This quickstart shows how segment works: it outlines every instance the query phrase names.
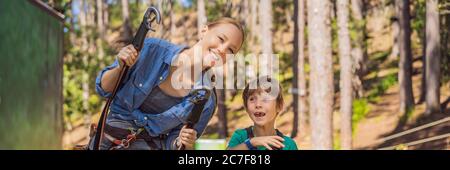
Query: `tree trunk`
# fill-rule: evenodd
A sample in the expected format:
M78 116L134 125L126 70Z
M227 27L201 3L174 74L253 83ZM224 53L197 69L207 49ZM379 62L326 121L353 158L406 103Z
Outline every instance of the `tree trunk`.
M200 38L200 34L203 27L204 26L206 25L207 21L205 8L205 4L204 0L198 0L197 3L197 22L198 34L198 38Z
M76 21L77 19L75 17L71 17L69 18L70 23L69 21L70 26L68 27L69 29L69 40L70 44L75 45L77 44L77 37L79 37L75 34L75 30L74 26L76 25ZM70 6L75 6L76 1L71 1L68 3L71 3ZM71 61L72 56L68 55L70 59L68 60ZM80 16L80 15L78 15L78 20L79 22Z
M219 121L218 126L219 136L220 138L224 138L228 137L227 120L227 109L225 103L226 96L226 92L224 88L220 89L217 89L218 110L218 117Z
M258 1L256 0L252 0L251 2L250 0L251 10L251 16L250 29L253 31L250 31L250 43L248 44L257 44L253 42L258 38L256 33L259 32L260 29L258 27Z
M165 0L157 0L157 8L161 11L159 12L164 13L163 10L164 12L163 1Z
M333 101L334 90L333 83L333 73L331 47L331 39L330 2L326 1L308 0L307 3L308 32L309 38L308 37L309 55L310 55L309 59L311 67L310 76L310 120L312 131L312 149L332 149L333 147L332 125Z
M152 7L152 0L143 0L142 3L144 6L146 11L146 8L150 7L151 5Z
M298 131L300 131L300 137L301 141L306 135L307 114L306 113L306 83L304 66L305 60L304 50L305 40L304 34L305 20L305 0L295 0L294 3L294 37L293 68L294 72L293 87L293 96L294 104L293 102L294 114L294 120L292 133L290 137L294 138L298 135Z
M398 35L399 39L399 49L400 53L399 70L398 77L400 89L400 112L405 113L410 112L414 105L414 100L412 88L412 62L411 45L411 41L410 37L411 33L410 23L409 4L409 0L395 0L396 10L396 14L399 21L400 30Z
M130 18L129 9L129 4L128 0L121 0L122 8L122 12L123 26L122 24L123 30L123 36L125 41L127 41L131 40L132 36L132 31Z
M104 57L105 54L104 53L103 43L102 43L105 37L104 16L104 4L103 0L97 0L96 2L97 26L97 30L99 38L96 39L97 53L97 55L100 61L102 61ZM104 63L102 62L100 62L100 66L103 67L104 67Z
M103 6L103 18L105 30L106 31L109 26L109 7L108 3L105 3L104 1Z
M88 50L89 46L88 35L87 25L89 24L88 19L89 12L88 9L89 4L85 0L81 0L80 2L79 21L80 26L82 43L81 47L82 55L82 63L84 68L87 68L88 64ZM89 80L89 76L87 72L82 72L81 76L82 76L83 83L81 85L83 102L82 103L83 110L88 111L89 109L89 101L88 103L89 95L89 83L88 85Z
M96 11L95 10L95 1L91 1L86 1L87 6L86 11L86 17L87 31L88 37L87 35L88 41L88 54L93 55L95 55L97 51L96 45L95 42L95 38L94 36L96 31L97 31L95 27L96 27L95 18ZM88 57L88 63L86 64L89 64L89 59Z
M96 9L97 17L97 30L101 38L103 39L104 35L104 23L103 8L104 4L103 0L98 0L96 1L97 11Z
M161 20L161 23L159 27L161 29L157 29L157 33L156 35L157 37L162 39L166 39L165 35L165 31L166 23L165 25L164 20L165 19ZM166 6L163 5L166 5L162 2L166 0L157 0L157 7L160 11L162 16L166 16L166 10L167 10Z
M426 26L423 26L418 32L420 39L422 50L422 57L421 55L422 67L421 69L422 73L421 80L420 93L419 100L418 98L417 104L421 104L425 101L426 95ZM426 19L425 20L424 22L426 22ZM423 14L426 15L426 14L427 13ZM418 3L420 3L419 1ZM426 16L424 17L426 18Z
M421 36L423 37L422 40L422 54L421 58L422 62L422 69L421 86L419 99L417 103L421 104L422 103L425 101L426 95L426 31L422 31ZM426 29L425 27L424 29Z
M427 0L426 3L426 110L425 114L437 113L441 113L440 102L440 41L440 30L439 19L438 0Z
M263 75L269 75L274 72L273 71L273 67L271 65L273 51L272 48L272 41L273 39L272 34L272 30L273 26L272 25L273 21L272 16L272 1L270 0L261 0L259 4L259 17L261 32L260 37L261 35L261 45L263 57L259 60L261 64L260 65L262 69L259 70L260 76Z
M338 34L339 47L340 67L340 101L341 123L341 149L348 150L352 148L352 98L353 94L352 87L352 79L353 75L352 71L351 48L348 26L348 17L349 13L348 8L349 5L348 0L337 0L337 8Z
M399 47L398 42L399 28L400 30L399 25L398 18L394 16L392 20L391 27L392 25L392 40L393 42L391 54L390 54L388 59L389 61L393 61L398 58L399 54ZM395 4L394 7L395 9Z
M174 5L175 5L173 0L170 0L170 8L169 12L170 18L170 33L169 37L172 38L175 36L176 30L176 21L174 11Z
M353 82L353 85L356 92L356 95L358 98L363 96L363 88L362 79L366 71L366 67L365 63L367 58L365 53L366 53L364 40L365 34L365 23L363 11L364 9L364 4L363 0L351 0L351 8L352 16L355 27L357 34L354 40L353 47L351 53L354 63L356 71Z
M85 2L87 6L86 11L86 22L89 27L96 27L95 26L95 1L94 1L89 0ZM89 33L90 33L94 32L90 30L93 30L90 28Z
M250 18L251 20L250 13L250 1L241 1L239 4L239 14L240 14L239 16L240 22L244 24L243 26L247 28L251 21Z
M86 51L88 47L87 36L86 25L87 25L86 21L86 17L85 4L86 2L83 0L82 0L78 2L80 2L80 9L78 17L79 17L79 21L81 33L81 39L82 43L81 48L82 51Z

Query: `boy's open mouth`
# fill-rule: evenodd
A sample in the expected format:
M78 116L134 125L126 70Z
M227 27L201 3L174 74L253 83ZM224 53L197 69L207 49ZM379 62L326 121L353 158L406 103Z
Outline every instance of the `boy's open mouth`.
M259 118L260 117L264 117L266 114L263 112L256 112L255 111L254 116Z

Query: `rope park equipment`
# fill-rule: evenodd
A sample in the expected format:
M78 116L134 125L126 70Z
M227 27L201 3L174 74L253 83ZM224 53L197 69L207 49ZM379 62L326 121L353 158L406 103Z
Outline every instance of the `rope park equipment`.
M192 110L187 119L186 128L193 129L195 124L199 121L201 114L208 99L210 95L211 91L206 88L200 88L202 89L197 89L193 91L194 94L198 94L200 95L195 95L191 100L191 102L195 104ZM185 146L183 145L179 145L181 146L177 149L180 150L185 150Z
M161 15L158 9L154 8L155 7L151 7L146 10L143 19L136 34L133 39L132 43L135 49L139 52L141 50L148 31L156 31L152 27L152 23L156 21L157 25L161 23ZM93 150L99 150L99 146L103 138L104 128L105 123L109 110L112 101L115 97L120 85L129 69L129 66L125 65L121 68L119 77L114 87L111 97L107 99L107 101L104 107L97 125L97 127L94 139L94 143Z
M383 142L396 138L421 130L444 123L450 121L450 117L446 117L446 118L441 119L433 122L422 125L408 130L392 135L382 138L376 141L376 143L380 143ZM450 133L446 133L446 134L439 135L414 141L403 144L404 145L407 147L410 146L424 143L442 139L448 138L450 137ZM392 146L380 148L377 150L388 150L397 149L395 148L399 145L394 145L396 146Z
M124 139L116 139L108 135L104 133L105 129L105 125L106 119L108 115L110 106L117 92L120 88L120 84L124 79L129 69L129 66L125 65L120 69L120 74L118 80L115 84L111 97L107 99L107 101L104 107L97 125L98 126L91 129L95 129L92 136L94 136L93 140L93 150L100 150L100 144L104 137L108 138L108 140L114 139L113 141L117 146L110 148L113 149L126 149L138 136L147 133L140 133L143 131L138 129L138 132L132 132ZM142 48L144 41L149 30L150 31L156 32L152 27L155 21L157 25L161 23L161 14L157 8L151 7L146 10L142 21L137 32L132 41L132 45L139 53ZM186 127L192 129L199 120L202 112L206 103L209 98L212 90L206 87L202 87L194 90L189 94L193 96L190 102L194 103L194 106L187 119L187 122L185 123ZM177 149L184 150L186 146L182 145ZM216 89L212 88L213 92ZM147 139L150 137L146 137Z

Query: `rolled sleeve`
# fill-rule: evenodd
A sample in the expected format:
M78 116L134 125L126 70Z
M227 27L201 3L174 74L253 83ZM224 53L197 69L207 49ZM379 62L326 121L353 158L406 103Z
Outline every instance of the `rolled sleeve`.
M197 132L197 139L199 139L203 133L206 128L207 125L213 114L215 106L214 105L211 101L210 103L203 111L199 121L194 127L194 128ZM175 144L175 142L179 136L180 131L184 124L180 124L179 125L172 129L168 135L168 136L166 140L166 149L170 150L174 150L178 149ZM185 119L184 116L182 119L184 119L183 122L184 123L187 118L187 115Z
M98 76L96 78L95 84L96 88L96 92L101 96L105 98L106 98L110 97L112 93L110 92L106 92L101 86L101 80L105 72L114 68L118 66L118 62L116 59L115 61L112 65L108 66L99 72Z
M180 124L180 125L173 129L172 130L168 135L165 142L166 144L166 148L164 149L169 150L177 150L178 148L176 147L176 143L175 143L177 139L179 136L179 134L182 128L183 124Z
M194 128L197 132L197 138L200 138L201 134L202 135L214 113L215 109L215 104L212 98L210 98L206 104L206 105L201 115L200 119L197 124L194 125Z

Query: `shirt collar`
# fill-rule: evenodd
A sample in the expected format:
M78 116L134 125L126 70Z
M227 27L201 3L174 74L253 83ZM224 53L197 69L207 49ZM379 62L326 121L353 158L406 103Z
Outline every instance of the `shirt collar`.
M174 47L172 51L171 49L171 54L167 57L165 57L164 62L165 63L169 65L171 65L173 60L177 57L178 57L181 51L185 49L190 48L186 45L174 45Z

